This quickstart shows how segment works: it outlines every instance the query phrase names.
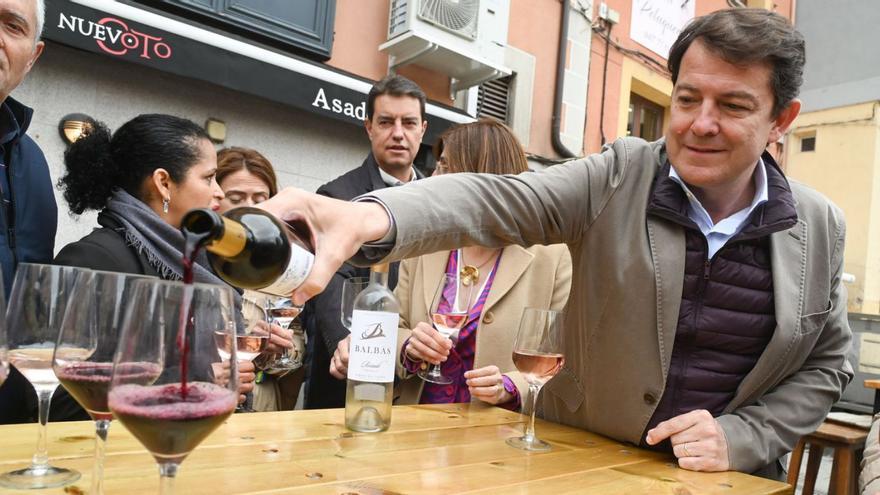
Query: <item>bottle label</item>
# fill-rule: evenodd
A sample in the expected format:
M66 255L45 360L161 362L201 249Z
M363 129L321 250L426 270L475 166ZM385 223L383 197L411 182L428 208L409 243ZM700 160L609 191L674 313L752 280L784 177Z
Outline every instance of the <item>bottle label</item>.
M283 273L270 285L259 290L262 292L285 297L289 297L295 289L299 287L305 280L310 272L314 263L314 255L310 252L291 242L290 247L290 257L288 265Z
M352 316L351 339L349 351L348 378L357 381L379 383L390 383L394 381L399 317L397 313L354 310Z

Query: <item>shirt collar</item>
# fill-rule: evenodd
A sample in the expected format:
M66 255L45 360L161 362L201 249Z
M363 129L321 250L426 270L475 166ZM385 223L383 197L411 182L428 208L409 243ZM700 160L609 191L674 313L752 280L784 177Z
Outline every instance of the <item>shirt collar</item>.
M386 172L380 167L378 167L379 173L382 180L385 184L391 187L400 186L412 181L416 177L416 173L415 169L411 165L410 173L411 171L409 180L405 181L401 181L395 177L390 174Z
M674 166L670 166L669 177L681 186L689 202L690 207L689 216L700 226L701 230L718 231L728 234L733 234L741 229L754 209L769 200L767 173L763 160L759 158L753 178L757 190L749 206L716 223L712 219L699 200L677 173Z
M11 109L6 105L0 105L0 145L5 145L15 139L18 135L21 128Z

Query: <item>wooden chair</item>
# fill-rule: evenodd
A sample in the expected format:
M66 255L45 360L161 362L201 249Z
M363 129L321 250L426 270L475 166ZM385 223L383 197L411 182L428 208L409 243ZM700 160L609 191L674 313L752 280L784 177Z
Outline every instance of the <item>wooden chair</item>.
M797 485L798 478L805 447L809 444L809 453L802 495L812 495L814 490L822 455L825 448L834 448L834 457L828 495L856 495L858 490L858 474L868 430L853 426L834 423L826 420L814 433L802 437L792 453L790 462L787 482L793 486Z

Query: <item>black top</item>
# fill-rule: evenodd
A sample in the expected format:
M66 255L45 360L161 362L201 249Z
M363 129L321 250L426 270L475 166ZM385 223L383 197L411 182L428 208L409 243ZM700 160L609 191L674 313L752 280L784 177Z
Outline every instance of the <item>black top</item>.
M323 292L314 297L307 303L301 319L309 337L307 355L308 376L305 388L304 408L313 409L344 407L346 380L338 380L329 374L330 361L339 341L348 336L349 332L341 323L341 296L343 283L346 279L354 277L369 277L370 268L359 268L345 263L333 277ZM329 197L347 201L364 194L389 187L382 179L377 163L371 152L360 167L354 169L320 187L316 192ZM390 264L389 277L389 287L393 290L396 285L398 276L398 262ZM424 178L416 171L416 179Z

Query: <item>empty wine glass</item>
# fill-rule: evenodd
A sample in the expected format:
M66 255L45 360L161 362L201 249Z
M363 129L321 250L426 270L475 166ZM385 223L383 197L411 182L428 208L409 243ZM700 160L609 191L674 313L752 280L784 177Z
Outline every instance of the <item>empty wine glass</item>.
M514 344L512 360L529 385L530 418L523 436L507 438L507 444L520 449L531 451L547 451L551 449L550 445L536 437L534 428L537 399L542 386L560 371L564 364L563 339L563 315L560 311L525 307Z
M113 414L147 449L158 463L160 472L160 493L170 494L180 464L194 448L221 424L235 409L238 396L237 349L233 344L228 347L229 358L222 363L215 343L218 331L230 344L235 338L235 311L231 289L227 286L194 284L154 280L139 280L132 283L130 302L126 307L119 344L116 350L108 403ZM163 370L152 384L140 374L128 371L145 367Z
M342 287L341 302L340 308L341 314L341 321L344 327L350 331L353 309L355 300L362 290L369 285L369 277L352 277L345 280Z
M442 335L454 342L460 330L467 321L471 295L472 285L461 284L459 274L445 274L439 282L433 298L429 316L435 329ZM441 364L435 364L427 370L419 370L418 376L428 382L439 384L449 384L453 382L451 378L444 376L441 371Z
M90 493L97 495L103 494L103 466L107 437L112 417L107 401L113 368L113 358L119 336L123 310L130 293L130 286L133 281L148 278L144 276L111 272L95 271L81 274L76 280L73 290L77 296L68 303L55 348L53 367L56 376L68 392L89 414L95 422L96 439L95 446L95 457ZM158 377L159 367L140 366L128 369L127 373L141 375L146 384ZM88 351L82 354L70 351L83 348Z
M59 382L52 369L54 349L67 304L73 293L73 286L78 276L91 270L69 267L23 263L18 265L11 292L6 317L7 328L16 328L15 332L7 333L9 363L17 368L34 387L38 396L39 420L37 448L29 467L0 475L0 486L21 489L32 489L58 487L75 481L80 478L80 473L73 470L51 466L48 461L47 442L47 425L51 397ZM64 359L85 359L90 353L90 349L70 347L61 351Z

